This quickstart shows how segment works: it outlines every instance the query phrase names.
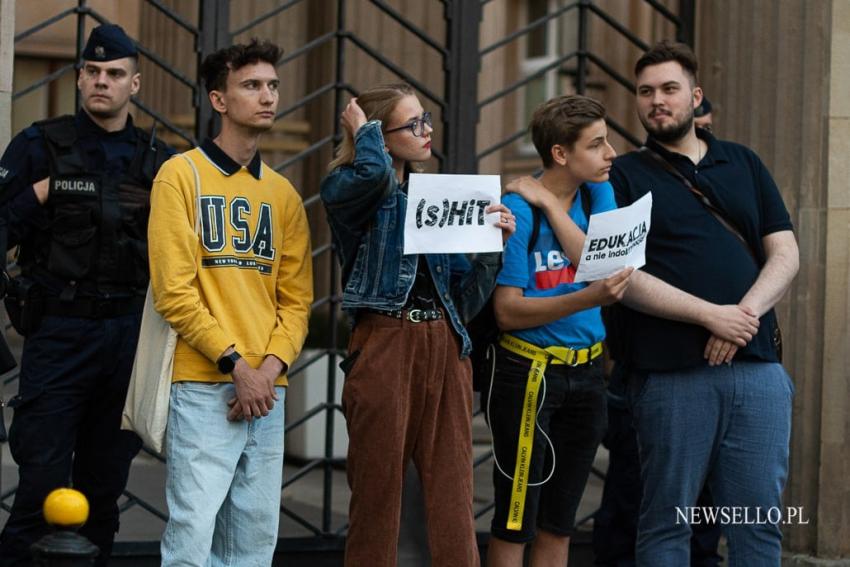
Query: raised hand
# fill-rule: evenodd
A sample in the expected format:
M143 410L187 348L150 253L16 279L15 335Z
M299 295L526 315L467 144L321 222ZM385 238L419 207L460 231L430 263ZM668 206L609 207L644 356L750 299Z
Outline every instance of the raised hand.
M500 203L498 204L490 205L485 208L485 213L490 213L499 212L500 214L499 220L494 225L502 230L503 243L516 231L516 218L508 207Z
M519 194L526 201L533 206L539 208L544 208L552 203L555 198L553 194L545 188L539 180L531 176L524 176L511 180L505 187L505 191Z
M343 127L353 136L354 136L361 126L367 122L367 117L361 108L357 103L356 97L350 100L340 117L340 121Z

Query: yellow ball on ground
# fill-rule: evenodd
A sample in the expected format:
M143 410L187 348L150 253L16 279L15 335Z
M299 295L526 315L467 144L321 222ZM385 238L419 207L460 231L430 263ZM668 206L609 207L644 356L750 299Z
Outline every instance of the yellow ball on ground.
M43 507L44 516L47 523L59 527L74 528L82 526L87 520L89 513L89 505L85 496L79 491L68 488L60 488L52 491L45 500Z

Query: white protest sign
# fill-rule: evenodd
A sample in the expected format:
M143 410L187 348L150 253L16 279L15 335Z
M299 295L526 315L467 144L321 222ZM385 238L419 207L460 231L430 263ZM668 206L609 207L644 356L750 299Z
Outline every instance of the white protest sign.
M574 282L593 281L609 277L627 267L641 268L646 262L645 257L646 243L650 226L652 203L652 193L649 192L630 206L602 213L591 215L580 262L576 272Z
M493 225L499 218L499 213L484 213L487 206L500 203L501 186L499 175L410 174L405 221L404 244L403 254L436 253L470 253L502 251L502 241L501 230Z

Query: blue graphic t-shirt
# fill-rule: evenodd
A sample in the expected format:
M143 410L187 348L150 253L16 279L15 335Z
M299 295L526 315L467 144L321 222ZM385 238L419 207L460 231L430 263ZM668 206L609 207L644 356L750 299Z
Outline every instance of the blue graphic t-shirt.
M533 218L531 206L517 194L511 193L503 197L503 202L516 215L517 231L508 240L505 248L503 267L497 278L497 285L523 288L524 297L544 297L565 295L586 288L588 283L574 283L576 268L569 261L545 216L541 214L539 235L530 255L527 250L533 227ZM584 348L606 338L599 307L594 307L534 328L510 331L512 335L540 347L563 346L574 348ZM617 209L612 187L608 182L587 184L591 195L591 213L599 213ZM570 217L582 231L587 232L588 222L584 212L579 191L568 213Z

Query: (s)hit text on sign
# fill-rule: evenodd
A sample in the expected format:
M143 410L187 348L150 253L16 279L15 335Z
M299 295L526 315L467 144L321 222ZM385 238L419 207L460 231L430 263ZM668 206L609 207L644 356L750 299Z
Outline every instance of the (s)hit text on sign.
M499 175L488 175L410 174L404 236L404 254L435 253L467 253L498 252L502 250L501 230L493 224L499 220L499 213L486 213L485 209L500 202L501 187Z

